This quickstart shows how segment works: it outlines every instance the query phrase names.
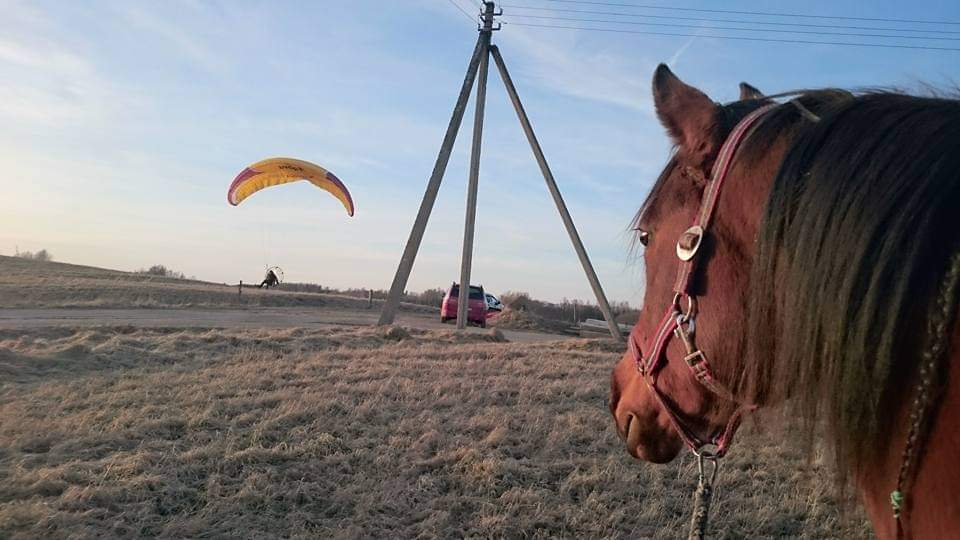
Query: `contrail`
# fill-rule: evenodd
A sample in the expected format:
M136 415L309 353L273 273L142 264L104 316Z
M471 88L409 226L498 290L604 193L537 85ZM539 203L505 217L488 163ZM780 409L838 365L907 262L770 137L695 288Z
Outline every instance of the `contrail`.
M672 68L676 68L677 63L681 57L690 46L694 43L698 36L694 36L684 43L670 58L666 64Z

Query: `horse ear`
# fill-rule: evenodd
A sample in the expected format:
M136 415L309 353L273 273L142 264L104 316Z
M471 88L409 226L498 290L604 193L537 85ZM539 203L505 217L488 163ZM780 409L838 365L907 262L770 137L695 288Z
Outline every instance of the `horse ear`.
M707 95L695 88L686 84L673 74L665 64L660 64L656 70L653 79L653 93L655 109L658 117L670 134L682 155L689 160L690 164L699 167L704 167L706 162L718 149L716 129L717 106Z
M761 91L755 87L745 82L741 82L739 86L740 90L740 101L751 100L756 100L761 99L765 97Z

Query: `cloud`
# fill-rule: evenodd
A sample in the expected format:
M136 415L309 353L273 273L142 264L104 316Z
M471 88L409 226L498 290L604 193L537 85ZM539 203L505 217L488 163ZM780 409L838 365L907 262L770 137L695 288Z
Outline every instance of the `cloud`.
M509 33L504 33L502 39L509 44L506 55L518 50L525 58L523 68L526 76L531 77L545 87L562 94L594 102L617 106L648 113L652 113L646 79L638 74L652 72L653 68L641 69L625 60L623 56L601 52L586 52L584 48L575 43L576 33L569 37L547 32L533 32L521 27L512 26Z
M109 84L100 76L92 63L86 58L57 43L28 35L24 37L0 40L0 67L11 76L0 81L0 116L20 123L50 125L62 122L73 122L88 121L106 114L107 110L125 101L112 91Z
M223 55L219 55L207 42L199 37L203 33L209 33L211 28L215 28L213 21L201 24L199 29L190 23L203 22L207 15L201 12L198 5L190 3L179 3L176 17L165 16L150 10L147 6L158 5L169 6L172 4L122 3L119 8L121 14L131 25L147 32L174 46L189 62L206 73L215 74L223 74L226 69Z
M28 46L24 43L14 41L9 40L0 40L0 62L33 69L42 69L65 75L88 75L92 70L88 63L82 58L75 54L64 51L34 46Z

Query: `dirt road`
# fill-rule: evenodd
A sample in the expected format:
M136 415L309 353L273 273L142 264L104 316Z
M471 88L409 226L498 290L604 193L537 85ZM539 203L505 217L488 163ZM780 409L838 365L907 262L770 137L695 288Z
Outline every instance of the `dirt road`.
M223 328L276 328L293 327L316 328L336 326L362 326L375 324L380 312L373 310L315 307L317 308L282 308L214 309L0 309L0 328L34 328L56 326L99 326L130 325L138 327L200 327ZM400 312L396 321L398 325L426 329L454 329L454 324L441 324L437 318L425 314ZM552 341L566 338L561 335L523 331L502 330L509 341L520 342ZM467 331L480 333L490 331L471 326Z

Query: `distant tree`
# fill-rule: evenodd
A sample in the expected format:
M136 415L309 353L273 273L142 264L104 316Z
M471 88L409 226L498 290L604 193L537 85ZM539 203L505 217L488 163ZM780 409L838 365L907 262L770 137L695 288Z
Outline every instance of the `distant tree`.
M321 293L330 291L321 285L312 283L283 282L282 289L287 291L296 292Z
M404 291L401 297L402 302L429 306L438 307L444 298L446 291L445 289L436 288L434 289L429 289L419 293L408 291ZM324 292L344 295L353 297L366 299L371 293L371 289L350 288L344 290L340 290L329 288L324 288L318 292ZM373 298L377 300L382 300L388 297L390 291L383 289L376 289L372 291Z
M433 289L428 289L417 295L415 301L420 304L431 306L439 306L443 300L446 293L445 289L438 288Z
M511 309L518 311L525 311L531 308L535 303L539 303L531 298L530 293L514 291L506 291L500 295L500 299L503 305Z
M163 265L157 264L145 270L141 269L137 273L146 275L179 279L185 279L185 275L183 273L170 270Z
M166 277L169 271L164 265L154 265L142 273L152 275Z
M35 253L27 251L21 253L18 249L15 253L15 257L42 262L48 262L53 260L53 256L49 251L45 249L41 249Z

